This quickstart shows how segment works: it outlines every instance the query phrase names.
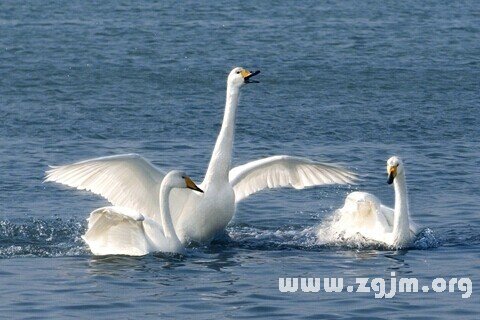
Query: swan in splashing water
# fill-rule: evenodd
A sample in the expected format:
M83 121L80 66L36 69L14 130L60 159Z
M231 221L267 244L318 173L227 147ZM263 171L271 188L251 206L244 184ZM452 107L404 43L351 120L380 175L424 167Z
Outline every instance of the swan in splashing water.
M175 230L182 243L194 242L201 243L208 243L215 237L223 233L234 214L236 203L252 194L267 188L292 187L299 189L311 186L336 183L341 184L352 183L356 176L345 169L335 165L318 162L303 158L288 156L273 156L231 168L231 164L236 112L239 101L240 88L248 83L257 82L250 79L261 71L251 72L243 68L236 67L228 75L225 111L223 121L204 180L199 186L205 193L182 189L174 189L170 194L170 209ZM98 158L53 168L47 172L46 181L58 182L78 189L91 191L102 196L115 206L125 207L143 216L153 218L159 211L158 192L165 174L141 156L134 154Z
M387 160L388 185L394 183L395 197L395 205L394 209L384 206L378 198L371 194L364 192L352 192L347 196L343 207L337 210L336 215L336 220L329 227L335 236L347 239L354 237L359 234L367 239L379 242L395 248L404 248L410 246L413 240L420 230L419 226L409 219L408 199L403 161L398 157L394 156ZM320 228L318 234L321 239L323 230Z
M153 217L146 217L128 208L120 207L105 207L94 210L90 215L87 231L83 238L94 255L125 255L138 256L147 254L151 252L168 252L175 253L182 252L184 248L175 231L170 214L169 201L170 192L174 188L191 189L203 193L185 173L174 170L165 175L161 183L159 191L159 197L160 211Z

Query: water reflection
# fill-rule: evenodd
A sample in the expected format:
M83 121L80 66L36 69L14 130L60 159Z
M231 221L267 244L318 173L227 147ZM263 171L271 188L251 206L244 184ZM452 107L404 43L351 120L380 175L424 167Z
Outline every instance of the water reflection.
M180 267L184 265L185 256L178 254L172 254L157 253L139 257L131 256L110 255L108 256L92 256L88 261L89 272L96 275L125 276L126 272L129 273L137 271L160 272L164 269L166 270Z
M184 254L168 254L159 252L140 257L115 255L103 256L93 256L89 258L88 264L89 270L92 274L113 276L124 275L126 271L141 271L160 272L163 270L172 270L184 267L188 264L199 265L218 272L224 272L227 268L241 265L240 261L236 257L239 251L233 248L227 249L223 246L211 246L213 247L191 248Z
M214 247L216 246L208 248L204 253L198 252L198 258L191 262L194 264L201 265L209 269L220 272L225 272L225 269L236 266L241 266L240 260L236 257L238 254L238 250L234 249L226 249L222 247Z

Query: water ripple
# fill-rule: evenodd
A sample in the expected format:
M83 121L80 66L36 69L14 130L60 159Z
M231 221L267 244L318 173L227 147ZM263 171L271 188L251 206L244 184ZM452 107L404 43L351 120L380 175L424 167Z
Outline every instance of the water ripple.
M152 254L159 258L168 260L173 259L187 259L192 255L211 252L219 252L223 250L240 249L269 251L286 250L314 251L335 250L370 250L391 251L392 249L381 244L371 241L360 236L348 239L323 237L317 239L318 226L312 226L303 228L286 226L279 229L264 229L242 224L229 226L224 237L213 241L211 245L205 246L189 245L186 256L158 253ZM84 222L71 219L65 220L59 218L48 220L30 219L20 223L16 223L6 220L0 220L0 258L7 258L31 256L44 257L80 256L92 255L81 237L85 231L86 226ZM480 234L472 228L466 232L461 232L462 237L451 236L459 234L457 229L448 230L439 236L431 228L425 228L416 238L411 249L427 250L436 248L440 246L454 246L477 245L480 240ZM106 261L117 258L107 256L94 259Z

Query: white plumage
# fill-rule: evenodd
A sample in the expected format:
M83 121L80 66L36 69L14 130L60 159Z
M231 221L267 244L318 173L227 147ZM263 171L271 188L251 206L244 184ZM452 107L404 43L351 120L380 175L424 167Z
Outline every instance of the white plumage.
M93 254L98 255L102 255L119 254L137 256L144 255L149 252L149 245L147 236L143 227L144 217L134 211L131 215L128 213L129 209L120 207L104 207L92 211L88 220L88 228L86 234L82 237L88 245Z
M235 203L254 193L264 189L291 186L298 189L316 185L336 183L351 183L354 179L354 174L338 166L317 162L302 158L283 156L277 156L259 160L231 169L231 163L236 112L239 100L240 89L245 83L254 82L249 79L258 72L252 73L242 68L234 68L228 76L225 112L223 121L204 180L199 186L205 193L200 193L189 190L173 189L169 196L171 217L177 235L183 244L191 241L207 243L217 235L223 232L235 213ZM47 173L46 181L52 181L87 190L102 195L114 205L129 208L150 219L159 212L158 193L165 174L160 170L138 155L122 155L84 161L75 164L52 168ZM139 224L132 221L132 225Z
M136 154L125 154L127 155L110 156L87 160L68 165L53 167L46 172L46 181L58 182L81 190L86 190L102 196L115 206L129 208L148 216L152 216L159 211L159 204L158 197L161 181L165 177L165 173L153 165L147 160Z
M335 219L332 224L328 226L328 233L339 239L350 239L360 235L367 239L382 243L397 248L401 248L408 247L417 234L421 231L420 227L410 219L409 214L407 193L405 179L405 174L402 161L397 157L391 157L387 163L387 171L389 175L389 183L394 183L395 195L395 208L392 209L382 204L380 200L372 194L364 192L353 192L348 195L345 200L344 206L336 211ZM318 232L319 238L323 237L325 230L321 227Z
M89 246L92 252L97 255L104 255L117 254L138 256L157 251L166 252L179 252L183 251L183 246L177 235L170 215L169 198L170 192L175 188L181 189L192 188L197 188L194 190L200 190L183 172L177 171L171 171L164 178L161 183L157 197L159 205L159 210L153 216L145 216L138 212L130 208L117 206L105 207L94 210L90 215L88 222L88 228L86 233L83 238Z
M305 158L289 156L274 156L250 162L232 169L229 174L230 183L234 188L236 202L240 201L252 194L267 188L292 187L296 189L301 189L312 186L337 183L340 184L352 183L355 179L355 175L338 166L314 161Z

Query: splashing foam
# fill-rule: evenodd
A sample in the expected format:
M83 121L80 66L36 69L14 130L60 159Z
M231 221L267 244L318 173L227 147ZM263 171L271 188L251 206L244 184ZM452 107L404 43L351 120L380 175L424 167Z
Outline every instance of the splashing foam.
M36 256L43 257L74 256L88 254L88 250L81 237L85 230L85 226L80 222L72 220L65 221L61 219L44 220L30 219L19 223L15 223L8 220L0 220L0 258L7 258L17 256Z
M227 230L230 242L233 242L234 246L260 250L279 249L286 249L315 250L319 247L316 241L315 230L313 227L308 227L304 229L300 229L292 227L286 227L278 230L262 229L256 228L249 226L230 226Z
M367 239L359 235L347 239L335 232L334 224L339 218L333 215L318 226L300 227L287 226L279 229L263 229L245 225L232 225L227 228L228 238L216 241L211 245L222 248L229 247L243 248L255 250L294 250L317 251L327 248L366 249L391 250L384 245ZM0 220L0 258L24 257L26 256L49 257L92 255L81 237L85 231L86 225L85 221L56 219L47 220L30 219L19 222L12 222L8 220ZM412 248L421 249L426 249L438 247L439 243L433 231L427 228L423 230L415 240Z
M357 249L366 249L389 250L395 249L383 243L366 238L359 233L352 235L347 235L341 226L341 212L338 210L323 222L316 227L317 241L318 245L325 245ZM423 250L438 247L440 244L432 230L428 228L424 228L415 238L411 247L413 249L421 249Z

